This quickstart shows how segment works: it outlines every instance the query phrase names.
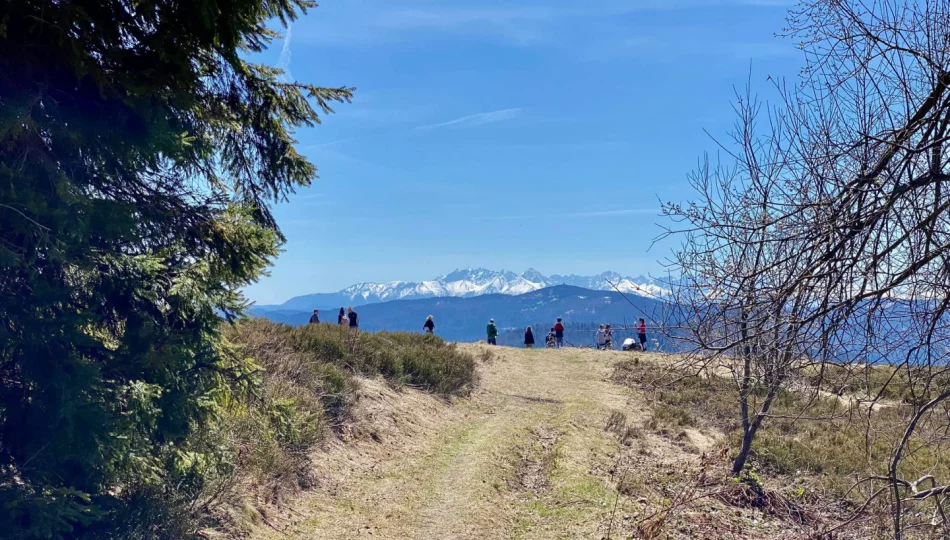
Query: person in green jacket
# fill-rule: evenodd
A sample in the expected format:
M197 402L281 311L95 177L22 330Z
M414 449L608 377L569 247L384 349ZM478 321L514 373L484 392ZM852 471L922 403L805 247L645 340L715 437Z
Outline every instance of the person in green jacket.
M490 321L487 326L486 333L487 331L487 340L489 345L497 345L496 339L498 334L498 331L495 325L494 319L490 319Z

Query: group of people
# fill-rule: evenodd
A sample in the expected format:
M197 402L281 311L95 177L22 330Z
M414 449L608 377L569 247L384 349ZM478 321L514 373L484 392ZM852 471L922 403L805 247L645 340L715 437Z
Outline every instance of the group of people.
M558 317L555 324L545 338L545 347L550 348L563 348L565 328L561 317ZM605 350L612 350L613 329L610 324L601 324L595 334L595 342L598 349ZM359 317L356 311L351 307L345 309L341 306L336 324L356 330L359 326ZM646 332L646 325L644 319L640 318L635 326L639 343L639 349L645 351L647 339ZM487 341L489 345L497 345L497 339L499 332L494 319L490 319L486 329ZM535 337L531 326L527 326L524 333L524 347L533 348L535 344ZM435 326L433 315L429 315L422 328L426 334L434 334ZM637 349L638 343L631 338L627 338L622 345L624 351ZM315 309L309 321L310 324L320 324L319 310Z
M635 326L637 333L637 340L630 338L625 339L622 345L622 350L627 351L640 349L644 352L647 340L645 319L640 318ZM603 350L613 350L613 345L612 341L613 335L613 330L610 324L601 324L595 334L595 343L598 349Z
M624 351L639 349L645 351L647 341L645 320L641 317L635 325L637 333L637 342L632 338L626 338L621 346ZM558 317L555 324L545 338L545 347L550 348L563 348L565 329L562 318ZM598 349L613 350L613 327L609 324L601 324L595 334L595 342ZM497 345L498 331L494 319L490 319L486 329L488 345ZM524 331L524 348L533 348L536 342L532 327L528 326Z
M358 329L359 325L359 317L357 312L351 307L345 308L341 307L338 314L337 324L344 327L348 327L352 329ZM426 320L423 327L426 334L433 334L435 329L434 319L433 315L429 315ZM309 320L309 324L320 324L319 309L314 309L312 315Z
M550 330L545 339L545 346L548 348L560 348L563 346L564 336L564 326L561 318L559 316L555 325ZM532 327L528 326L525 331L524 340L524 344L526 348L534 348L535 340Z
M564 340L564 327L562 318L558 317L556 323L550 330L545 339L545 346L549 348L562 348ZM494 319L490 319L486 329L487 343L490 345L497 345L498 330L496 325ZM536 343L532 327L528 326L525 330L524 337L524 344L526 348L533 348Z
M359 317L356 311L355 312L351 306L345 309L342 306L339 311L337 323L339 326L348 327L354 329L358 329L359 325ZM318 309L314 309L312 315L309 320L309 324L320 324L319 311Z
M637 350L646 351L646 346L647 340L645 319L640 318L635 326L637 333L637 338L636 342L633 338L626 338L622 344L622 350L625 351ZM610 349L610 342L608 339L606 348ZM610 327L608 324L605 330L609 331Z
M595 343L598 349L603 350L612 350L612 343L613 331L610 324L601 324L595 334Z

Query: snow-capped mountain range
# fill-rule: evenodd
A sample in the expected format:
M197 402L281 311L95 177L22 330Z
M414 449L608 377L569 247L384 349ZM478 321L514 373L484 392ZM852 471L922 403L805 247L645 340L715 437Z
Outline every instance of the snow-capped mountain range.
M594 290L614 290L608 280L622 292L653 298L666 296L670 292L661 281L647 277L625 277L615 272L605 272L596 276L559 275L545 276L533 269L518 273L507 271L494 271L481 268L467 268L454 271L431 280L418 282L396 281L381 283L362 283L353 285L335 293L318 293L295 297L280 305L272 306L259 306L258 309L307 310L315 308L328 308L344 305L353 306L399 300L445 297L469 297L490 294L518 295L557 285L567 285Z

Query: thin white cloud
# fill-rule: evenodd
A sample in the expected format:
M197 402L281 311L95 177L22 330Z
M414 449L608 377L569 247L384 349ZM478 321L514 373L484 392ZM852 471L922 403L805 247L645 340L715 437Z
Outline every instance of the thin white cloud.
M462 127L470 127L509 120L519 116L522 110L521 108L504 109L470 115L439 123L421 126L417 127L416 130L430 130L440 128L453 126Z
M776 39L771 41L753 42L730 42L720 44L720 48L734 57L741 60L784 57L798 57L802 54L800 49L793 43L789 40Z
M292 219L288 220L286 219L280 221L279 225L283 227L285 226L306 227L320 227L330 225L329 221L321 219Z
M563 0L551 0L543 4L516 5L516 2L489 7L463 2L434 3L405 0L399 8L381 0L361 0L324 8L323 12L314 19L320 27L301 33L300 39L313 43L366 47L395 40L414 38L427 31L456 33L472 36L482 35L519 45L534 44L551 44L563 39L563 24L575 26L587 19L605 19L646 12L672 12L685 10L730 8L741 9L783 9L794 4L796 0L603 0L585 3Z
M375 22L378 27L405 30L430 28L447 30L465 26L481 24L497 25L520 21L542 21L563 17L563 10L553 7L532 7L487 9L473 8L456 8L451 7L431 9L389 9L379 15Z
M640 214L658 214L661 210L658 208L637 208L635 209L612 210L606 211L597 211L563 214L557 217L572 217L576 218L616 216Z
M618 216L644 214L660 214L660 208L632 208L630 209L579 212L531 215L492 216L484 216L476 219L487 221L509 221L532 220L550 219L559 218L592 218Z
M496 26L518 23L562 21L566 19L610 17L642 12L678 11L703 7L780 7L793 5L795 0L612 0L588 5L573 2L557 4L490 8L471 7L407 8L387 9L380 11L377 17L371 20L373 25L382 28L405 30L432 29L449 30L480 25Z
M290 70L292 51L291 52L292 30L292 24L288 24L284 38L282 48L276 67L284 71L284 74L279 78L284 82L292 82L294 79Z
M511 108L470 115L439 123L420 126L406 130L401 130L373 133L329 141L305 146L304 150L326 149L330 147L364 139L395 136L403 136L416 132L454 126L460 128L465 128L509 120L519 116L523 108Z
M483 216L476 218L483 221L515 221L533 219L540 219L547 216L539 216L517 215L510 216Z
M321 148L324 148L358 140L366 137L348 137L350 138L339 139L323 143L320 143L307 146L303 149L310 150Z

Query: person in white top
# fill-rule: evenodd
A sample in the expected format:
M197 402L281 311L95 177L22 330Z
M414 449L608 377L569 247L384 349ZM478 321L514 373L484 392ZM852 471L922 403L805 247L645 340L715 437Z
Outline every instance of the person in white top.
M595 335L595 342L598 349L604 349L605 347L607 338L606 335L605 325L601 324Z

